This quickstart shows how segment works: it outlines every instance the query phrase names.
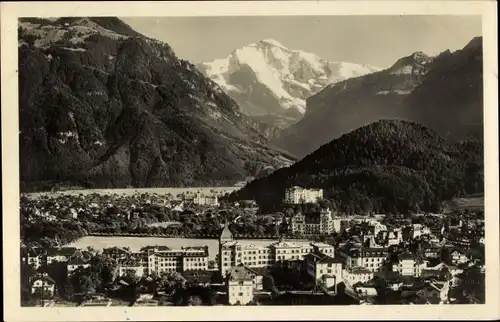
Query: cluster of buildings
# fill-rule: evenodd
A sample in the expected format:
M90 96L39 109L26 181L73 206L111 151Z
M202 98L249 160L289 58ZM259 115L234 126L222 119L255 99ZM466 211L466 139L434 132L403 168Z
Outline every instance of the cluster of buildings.
M308 189L297 186L295 186L285 190L284 203L289 204L298 204L315 203L323 199L323 189Z

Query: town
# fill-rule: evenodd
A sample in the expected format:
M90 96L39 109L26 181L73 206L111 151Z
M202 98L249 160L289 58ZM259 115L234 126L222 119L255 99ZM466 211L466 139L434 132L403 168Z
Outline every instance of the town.
M337 212L321 190L290 187L284 194L282 212L263 214L254 200L231 202L221 193L202 191L175 195L151 193L126 195L96 193L83 195L47 194L35 197L21 196L21 281L23 306L111 306L218 305L294 305L449 304L484 303L485 272L484 249L484 209L480 206L436 214L373 214L346 215ZM106 240L121 236L120 244L109 246ZM152 240L150 244L135 245L136 240ZM95 243L82 244L85 238L94 238ZM199 244L191 245L190 240L197 240Z

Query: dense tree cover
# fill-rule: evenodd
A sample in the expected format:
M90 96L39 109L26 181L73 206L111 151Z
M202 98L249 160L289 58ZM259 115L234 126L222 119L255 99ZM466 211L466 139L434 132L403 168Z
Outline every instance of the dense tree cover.
M19 28L19 65L20 171L22 188L29 190L43 187L47 181L68 182L87 187L115 187L206 186L227 185L258 174L269 166L276 168L283 164L282 152L270 146L265 138L255 130L254 122L240 113L238 105L212 81L201 74L193 64L177 58L170 45L140 35L117 18L100 17L96 18L63 18L54 22L43 19L20 20L41 25ZM42 35L46 30L42 26L58 31L63 36L53 41ZM75 27L83 25L93 30L93 35L85 35ZM46 41L46 46L40 47L37 43Z
M210 209L195 205L188 206L182 211L175 211L167 207L163 201L164 197L146 194L126 197L92 195L71 197L72 196L47 197L39 199L30 199L23 196L20 201L20 223L21 237L25 244L29 245L50 246L65 245L89 234L116 235L129 235L210 238L218 238L224 224L228 223L237 238L276 238L280 232L280 228L274 221L274 217L269 215L263 216L255 216L252 210L227 205L223 203L222 207ZM44 213L54 217L52 219L42 216ZM71 213L77 213L77 218L72 217Z
M323 146L300 161L289 167L279 169L267 177L255 180L230 196L230 200L255 199L263 209L273 208L283 200L285 188L296 185L308 188L323 188L334 209L344 213L364 213L375 212L386 213L431 211L439 212L442 201L473 193L482 192L484 188L482 144L470 141L459 143L449 142L430 129L412 122L383 120L362 127Z

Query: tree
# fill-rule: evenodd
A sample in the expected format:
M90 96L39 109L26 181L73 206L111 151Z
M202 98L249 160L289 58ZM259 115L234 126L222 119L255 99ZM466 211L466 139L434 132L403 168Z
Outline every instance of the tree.
M264 290L271 291L272 291L275 286L275 282L273 276L269 274L263 276L263 286Z
M200 306L204 303L203 302L200 296L196 295L193 295L189 296L186 302L187 302L187 306Z

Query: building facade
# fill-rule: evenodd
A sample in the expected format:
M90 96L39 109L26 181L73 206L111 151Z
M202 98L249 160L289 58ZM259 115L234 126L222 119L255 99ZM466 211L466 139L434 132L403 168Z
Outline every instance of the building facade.
M200 205L215 206L219 206L219 204L218 197L214 195L215 196L207 196L200 194L198 194L194 197L193 202L195 204Z
M306 255L314 251L318 251L330 256L334 256L334 246L323 243L314 243L302 244L291 242L280 241L267 245L246 245L233 239L233 236L227 225L223 230L219 240L219 269L222 276L225 276L231 267L235 267L242 264L251 269L256 268L272 267L278 263L303 260Z
M245 305L253 301L254 295L254 290L258 290L257 285L262 285L262 276L260 276L254 271L243 265L239 265L229 269L226 276L226 288L228 299L228 304L233 305ZM258 280L258 279L260 279L260 284Z
M299 213L292 217L291 221L291 225L292 233L303 235L327 235L331 234L334 230L335 223L334 218L330 209L325 209L315 212L304 213Z
M315 203L323 199L323 189L307 189L297 186L291 187L293 188L286 189L285 194L284 202L288 204L298 204L311 203Z

